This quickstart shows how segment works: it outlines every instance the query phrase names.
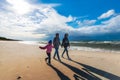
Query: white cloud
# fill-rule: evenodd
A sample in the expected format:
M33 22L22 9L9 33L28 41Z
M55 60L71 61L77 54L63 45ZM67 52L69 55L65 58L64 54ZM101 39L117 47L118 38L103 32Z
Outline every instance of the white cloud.
M81 27L80 27L76 30L82 34L87 35L100 34L113 33L120 32L120 23L119 25L120 21L120 15L117 15L115 16L110 19L106 21L102 22L102 24L97 25L93 25Z
M17 7L15 7L17 3L16 1L10 2L13 0L7 0L11 5L10 5L7 4L1 7L4 8L4 10L0 8L0 36L4 36L6 37L19 39L28 40L37 39L41 39L49 37L49 35L54 34L57 32L63 33L67 32L72 36L89 35L96 34L100 34L112 32L120 32L120 15L113 16L110 20L102 22L103 23L99 25L95 25L96 21L97 20L91 20L87 19L80 21L82 20L77 20L78 26L82 26L83 27L75 28L67 24L67 22L75 21L76 19L77 18L70 15L67 17L64 16L59 14L53 7L58 6L57 4L51 4L53 5L46 4L48 5L40 4L32 4L28 2L27 1L29 0L20 0L25 4L29 5L29 6L24 9L27 11L23 11L21 14L22 9L20 9L20 13L18 10L17 12ZM106 13L109 14L113 15L112 12L114 13L114 10L111 10ZM104 16L100 18L102 19L106 17ZM8 6L11 6L9 9ZM107 15L106 19L108 17ZM23 2L25 1L25 3ZM105 13L103 14L105 15Z
M106 28L109 28L111 32L120 32L120 15L118 15L114 17L107 21L105 21L102 23L108 27Z
M71 21L73 19L72 16L70 16L66 17L58 14L52 7L56 6L52 4L48 5L40 4L40 5L38 4L36 5L25 2L26 3L22 2L26 0L19 1L21 2L18 3L25 3L21 5L27 4L27 5L31 6L29 7L24 9L28 9L28 10L23 11L23 12L21 11L23 7L21 8L18 7L21 6L16 4L18 4L17 1L13 1L13 2L10 0L6 0L12 5L7 5L3 7L7 10L1 10L0 15L0 34L1 32L0 36L3 36L11 38L24 39L30 38L31 40L31 38L35 39L40 38L44 38L42 37L46 38L48 33L51 34L57 31L64 29L66 29L66 25L68 27L66 23L67 22ZM32 11L29 11L29 10L30 7L32 7L33 5ZM8 6L13 6L12 8L8 8ZM20 10L20 14L19 11L17 11L17 9Z
M82 21L78 20L76 22L79 26L80 27L88 26L93 25L96 23L96 20L88 20L86 19Z
M16 13L21 14L25 14L31 11L33 6L32 6L25 0L5 0L9 3L7 4L11 4L8 6L8 9Z
M114 10L111 10L107 11L107 12L102 14L102 15L97 18L99 19L103 19L108 18L114 15L115 13L115 11Z
M39 38L37 37L41 38L46 35L43 34L32 34L34 33L34 29L35 31L38 27L36 24L35 26L32 20L30 20L29 16L21 15L15 13L9 12L6 13L6 11L1 11L0 14L0 29L1 27L0 32L1 33L0 36L3 36L11 38L23 39L24 38Z

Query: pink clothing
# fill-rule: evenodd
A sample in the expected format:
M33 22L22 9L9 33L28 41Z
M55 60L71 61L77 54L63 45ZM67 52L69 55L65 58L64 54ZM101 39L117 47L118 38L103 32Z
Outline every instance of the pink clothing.
M39 47L42 49L48 49L46 51L47 53L51 53L53 47L52 44L49 44L44 47Z

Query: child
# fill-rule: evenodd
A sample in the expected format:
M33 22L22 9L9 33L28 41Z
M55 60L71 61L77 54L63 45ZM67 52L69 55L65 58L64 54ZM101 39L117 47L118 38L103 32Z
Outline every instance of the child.
M52 45L52 41L51 39L45 47L43 47L39 46L40 49L46 49L46 52L48 57L46 58L45 59L46 62L48 59L48 64L51 64L51 53L53 46Z

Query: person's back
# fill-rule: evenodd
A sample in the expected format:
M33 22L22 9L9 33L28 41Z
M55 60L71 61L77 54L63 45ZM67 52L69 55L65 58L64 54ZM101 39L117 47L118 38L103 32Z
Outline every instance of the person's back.
M52 44L48 44L46 47L47 50L46 51L47 53L51 53L53 47Z
M59 34L60 33L56 33L56 35L54 39L53 38L53 43L55 50L55 52L53 58L55 59L56 54L57 56L59 61L61 61L59 55L59 51L58 51L60 43Z
M62 46L67 47L69 46L69 41L67 37L65 37L64 39L63 37Z
M47 54L48 53L51 53L53 47L52 44L48 44L44 47L42 47L40 46L41 49L46 49Z
M53 41L53 44L55 48L59 48L60 42L60 41L59 37L55 37Z

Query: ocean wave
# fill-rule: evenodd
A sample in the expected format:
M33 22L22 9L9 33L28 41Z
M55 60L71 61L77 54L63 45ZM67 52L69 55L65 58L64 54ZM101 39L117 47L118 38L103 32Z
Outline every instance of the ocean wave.
M100 51L115 52L120 53L120 41L72 41L70 42L71 48L69 49L73 50L77 50L92 51ZM21 43L33 45L39 45L43 46L43 45L47 44L47 41L22 41L18 42Z
M116 53L120 53L120 51L112 50L108 49L110 50L106 49L97 48L87 47L76 46L72 46L71 45L70 50L74 50L87 51L100 52L105 52Z

